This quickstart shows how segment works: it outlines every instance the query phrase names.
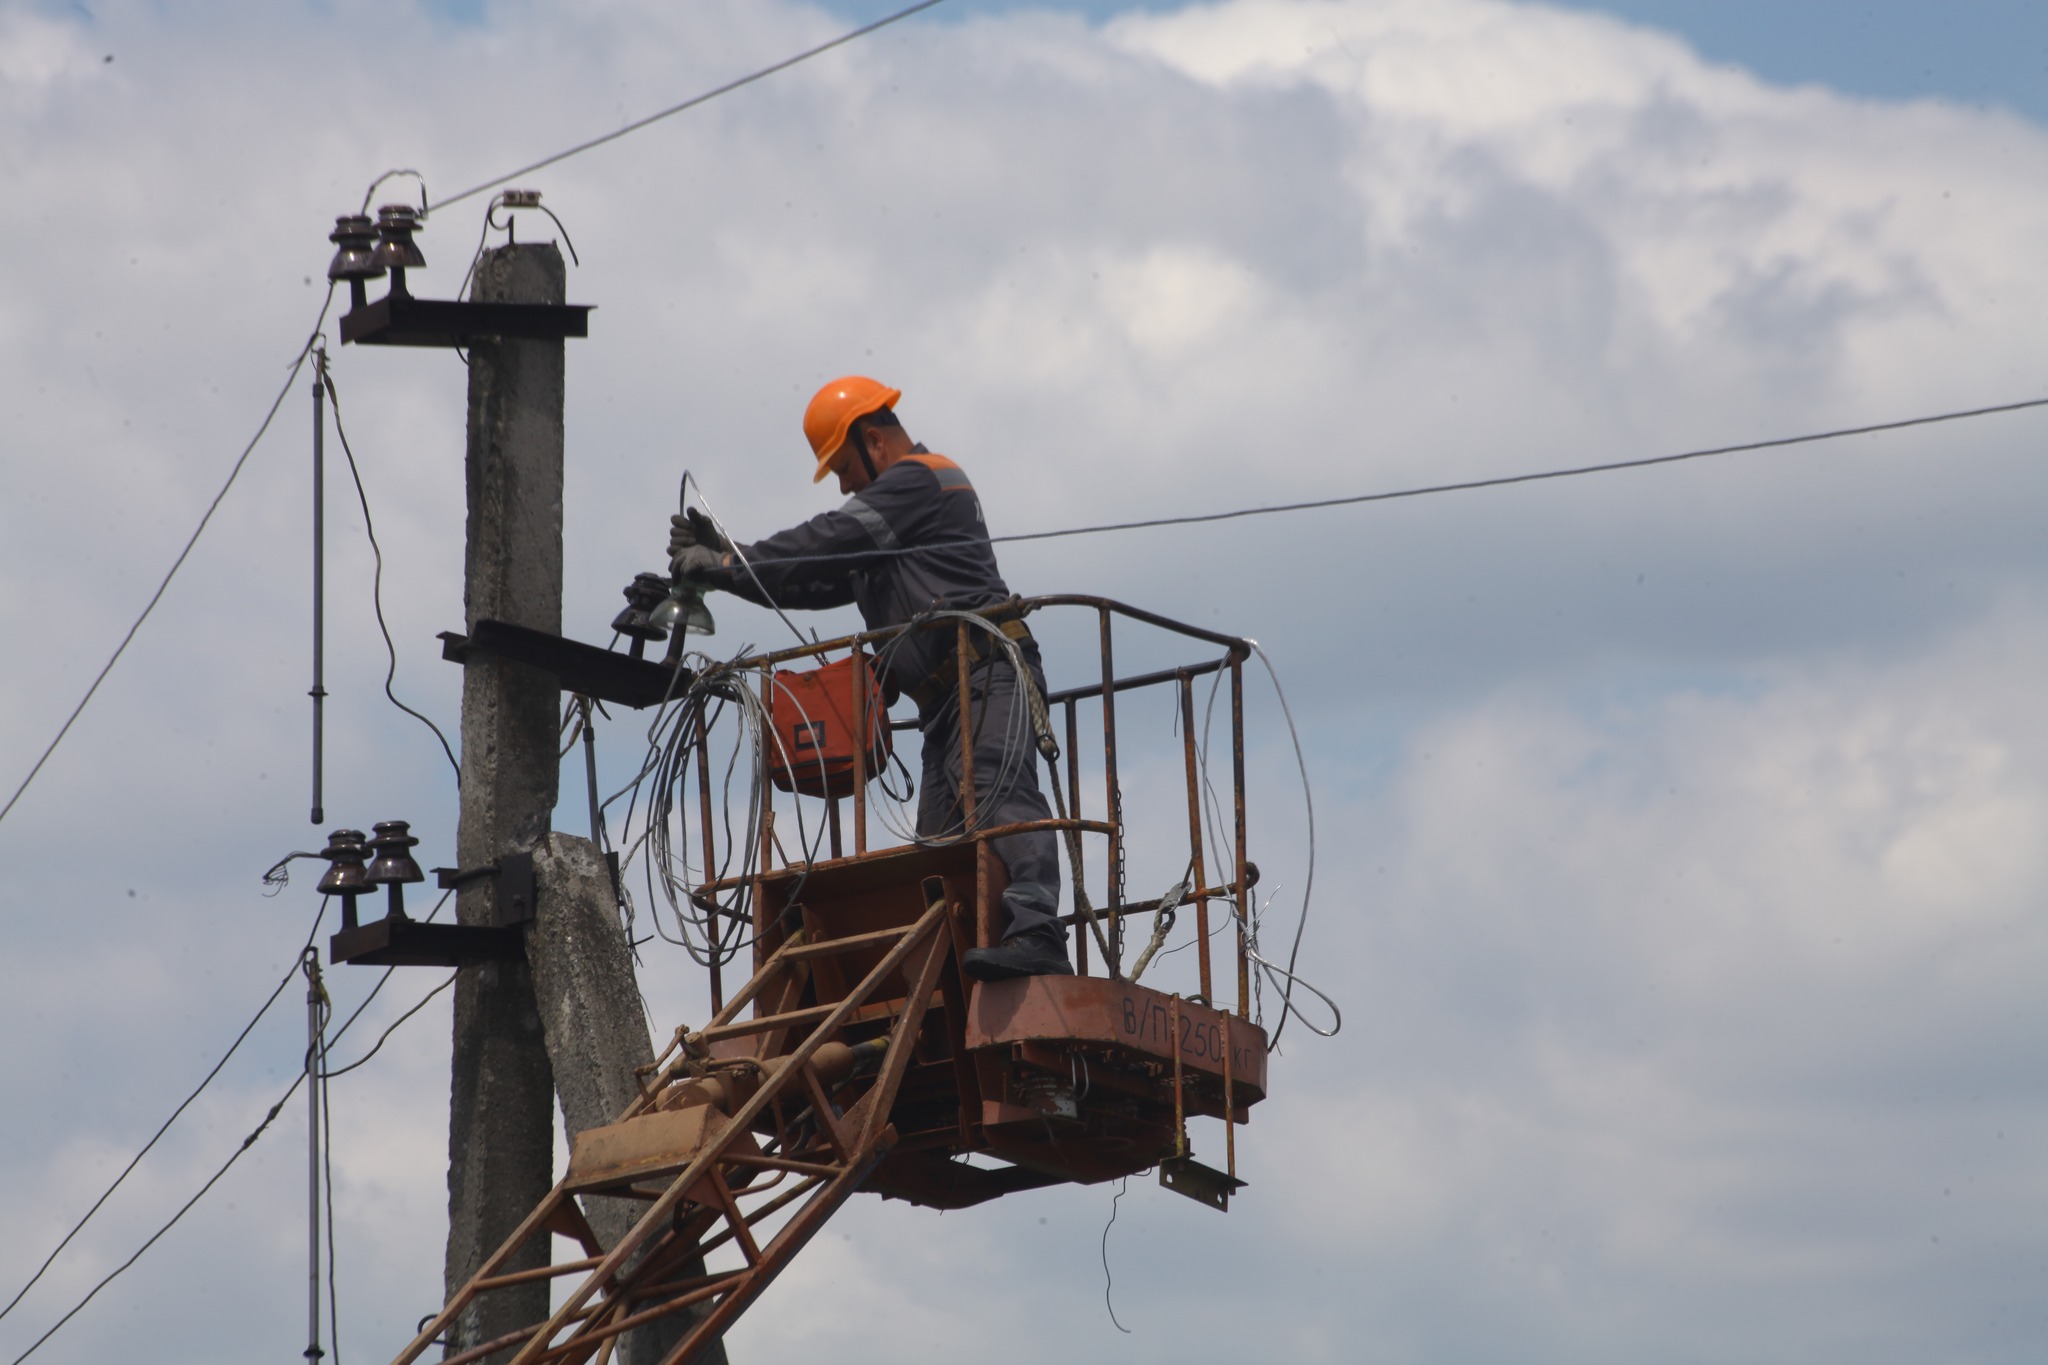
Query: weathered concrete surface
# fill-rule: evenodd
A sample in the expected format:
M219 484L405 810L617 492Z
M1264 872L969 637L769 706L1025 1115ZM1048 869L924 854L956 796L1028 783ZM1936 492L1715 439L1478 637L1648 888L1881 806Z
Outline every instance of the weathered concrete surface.
M470 352L465 603L467 622L494 617L558 634L561 616L564 347L561 341L480 342ZM455 990L449 1186L450 1228L444 1275L451 1296L552 1187L552 1077L527 964L513 961L462 969ZM545 835L557 794L560 691L551 674L479 657L466 664L463 695L461 805L456 854L463 868L487 865L509 851L529 848ZM561 256L553 245L527 245L486 251L479 264L473 298L486 301L563 302L566 278ZM471 1306L451 1329L452 1352L547 1316L548 1287L538 1283L495 1291ZM487 878L458 893L457 916L465 924L499 924L495 885ZM545 1264L550 1248L541 1237L509 1269Z
M640 1093L632 1068L652 1063L654 1054L626 937L618 916L608 870L599 850L587 839L553 831L534 850L538 915L527 936L527 949L542 1026L565 1122L571 1134L616 1120Z
M654 1055L626 935L619 919L609 873L600 851L589 840L555 832L535 847L537 918L526 938L534 991L567 1133L571 1135L614 1121L640 1093L633 1067L651 1063ZM646 1208L638 1201L593 1197L583 1201L592 1228L607 1247L614 1245ZM661 1360L681 1337L686 1315L631 1333L623 1353L629 1365L650 1365ZM722 1343L695 1357L706 1365L725 1365ZM702 1274L701 1264L680 1269L678 1275Z

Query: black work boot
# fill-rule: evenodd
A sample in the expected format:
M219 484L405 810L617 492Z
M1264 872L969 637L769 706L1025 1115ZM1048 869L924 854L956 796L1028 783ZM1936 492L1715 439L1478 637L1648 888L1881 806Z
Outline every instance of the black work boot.
M1057 929L1042 929L1012 936L1004 940L998 947L969 949L962 957L964 973L977 980L990 981L1037 975L1074 975L1068 956L1064 932Z

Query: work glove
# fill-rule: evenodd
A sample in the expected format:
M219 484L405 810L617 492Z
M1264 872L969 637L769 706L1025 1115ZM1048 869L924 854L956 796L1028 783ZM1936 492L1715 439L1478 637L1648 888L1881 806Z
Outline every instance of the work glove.
M675 577L703 582L712 582L721 577L725 564L725 551L705 545L692 543L684 546L672 559L671 568Z
M723 553L731 548L729 540L719 532L709 517L699 509L691 508L687 512L671 516L671 533L669 541L669 553L672 564L690 547L699 546L707 547Z

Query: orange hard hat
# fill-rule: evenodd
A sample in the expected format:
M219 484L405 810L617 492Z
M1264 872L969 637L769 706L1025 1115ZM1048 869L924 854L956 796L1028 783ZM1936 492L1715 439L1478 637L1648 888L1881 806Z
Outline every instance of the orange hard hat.
M901 391L862 376L846 376L826 384L814 395L805 412L803 423L805 434L818 461L813 482L820 482L833 470L850 428L861 417L882 409L892 409L901 396Z

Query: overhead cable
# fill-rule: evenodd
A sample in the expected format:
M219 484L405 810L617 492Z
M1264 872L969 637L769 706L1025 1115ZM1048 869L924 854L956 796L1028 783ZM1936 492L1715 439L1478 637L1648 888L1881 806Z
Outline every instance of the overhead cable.
M13 1361L10 1365L20 1365L88 1305L105 1287L131 1267L215 1186L275 1121L297 1090L316 1069L309 1049L306 1063L285 1093L270 1107L257 1127L245 1137L230 1156L185 1203L126 1259L95 1284L92 1289ZM325 912L324 898L320 915L316 918L313 931L285 979L286 983L299 974L305 953L310 950ZM276 1000L275 992L264 1008Z
M346 1074L364 1065L374 1057L394 1031L422 1009L444 990L454 983L459 973L453 973L385 1028L376 1041L363 1056L350 1064L322 1072L322 1081Z
M623 137L641 129L753 83L859 39L940 4L944 0L921 0L914 4L806 50L687 99L611 131L534 162L485 181L434 203L431 207L436 211Z
M2048 397L2023 401L1654 456L1280 504L1271 504L1219 511L990 536L990 544L1023 542L1202 523L1387 501L1584 476L1853 437L2047 407ZM940 545L788 557L777 561L779 565L844 561L869 562L952 548Z
M1297 921L1286 967L1279 970L1260 957L1260 966L1270 975L1277 971L1287 982L1280 987L1283 1001L1282 1016L1273 1033L1271 1044L1277 1046L1290 1014L1301 1017L1304 1025L1320 1036L1332 1037L1342 1028L1341 1012L1330 997L1297 976L1295 972L1310 905L1316 861L1316 834L1312 788L1298 731L1276 668L1264 649L1253 639L1251 647L1267 671L1285 720L1300 778L1304 803L1307 844L1307 862L1301 914ZM1322 999L1332 1012L1333 1026L1326 1032L1300 1014L1293 1002L1292 987L1298 983Z
M329 1053L375 999L396 970L395 966L387 966L371 989L328 1041ZM425 919L425 923L434 923L454 892L452 888L445 891ZM328 1070L323 1073L323 1078L341 1074L356 1067L368 1059L367 1056L339 1070ZM397 1025L393 1024L379 1040L379 1045ZM405 1017L410 1017L410 1010Z
M6 818L35 779L159 603L274 419L321 335L321 329L333 299L334 283L330 281L327 293L311 331L289 367L289 373L252 436L237 457L224 481L158 586L78 702L0 812L0 822Z
M98 1282L80 1301L14 1360L10 1365L20 1365L92 1301L102 1289L133 1265L214 1187L267 1130L306 1079L307 1070L301 1070L285 1093L268 1110L265 1117L195 1194L189 1199L130 1256Z
M55 1260L115 1192L141 1161L186 1110L209 1086L300 971L300 960L316 939L326 903L323 899L321 914L317 915L307 940L276 987L201 1081L170 1114L87 1211L70 1229L27 1281L0 1312L0 1318L7 1316L42 1277Z
M345 431L339 397L322 348L315 373L329 396L336 433L342 444L364 519L366 534L373 554L374 564L372 601L374 614L387 650L388 666L383 688L386 697L400 710L418 720L430 730L439 742L459 782L461 767L445 734L430 718L397 698L393 689L397 664L395 646L382 608L381 583L384 564L360 470Z
M1113 1281L1107 1253L1107 1241L1116 1219L1120 1201L1128 1187L1128 1174L1120 1183L1119 1189L1113 1197L1111 1213L1102 1233L1101 1244L1101 1256L1105 1277L1104 1297L1106 1310L1113 1324L1120 1333L1131 1334L1131 1329L1124 1327L1115 1315L1112 1297Z
M906 8L616 129L432 203L431 209L441 209L545 167L553 165L797 65L932 8L944 0L920 0ZM237 459L227 479L150 600L33 767L0 810L0 820L4 820L49 759L156 606L268 428L316 342L333 298L334 286L332 281L311 334L293 361L289 375L256 431ZM365 207L380 182L395 175L418 175L412 171L391 171L373 182L365 197Z
M328 1079L359 1067L371 1057L398 1026L417 1013L429 1001L443 990L453 979L452 974L449 979L429 992L427 996L402 1015L387 1028L367 1054L348 1066L333 1070L316 1067L311 1048L307 1054L307 1062L285 1093L268 1109L265 1116L255 1129L244 1138L235 1150L195 1193L132 1254L111 1272L104 1277L76 1304L20 1355L14 1358L10 1365L20 1365L90 1303L94 1297L109 1284L137 1262L149 1249L175 1226L227 1173L236 1163L262 1136L274 1122L297 1091L298 1087L306 1081L308 1074L316 1075L318 1082L324 1085ZM292 979L300 974L304 955L317 937L320 924L325 912L326 901L323 897L321 914L316 917L313 929L305 945L295 959L293 966L265 1006L265 1012L271 1006L282 992L283 986L289 984ZM361 1014L390 975L392 969L388 969L368 998L364 1000L327 1042L329 1048L341 1039ZM330 1239L329 1248L330 1259L329 1266L330 1281L329 1285L330 1309L334 1301L334 1286L332 1280L332 1243ZM444 894L429 917L429 923L437 915L453 891ZM332 1230L331 1182L331 1174L328 1178L329 1184L329 1234L331 1239ZM327 1108L323 1091L323 1111ZM39 1269L36 1276L40 1277L43 1271ZM206 1080L212 1080L212 1072ZM73 1236L79 1229L73 1228ZM70 1241L70 1235L66 1235L66 1241ZM27 1290L28 1286L24 1286L23 1293ZM256 1018L261 1019L261 1011ZM254 1027L254 1019L249 1027ZM185 1106L180 1105L180 1113ZM78 1226L83 1226L83 1218ZM152 1146L156 1139L152 1137ZM237 1046L241 1040L237 1038ZM61 1243L58 1250L62 1250ZM189 1097L186 1103L190 1103ZM16 1300L20 1298L18 1293Z
M1215 522L1240 518L1392 500L1604 473L1884 432L2048 406L2048 397L2024 401L1832 430L1640 458L1371 493L1187 515L991 537L994 542L1028 541L1138 529Z

